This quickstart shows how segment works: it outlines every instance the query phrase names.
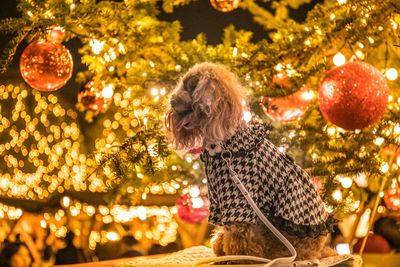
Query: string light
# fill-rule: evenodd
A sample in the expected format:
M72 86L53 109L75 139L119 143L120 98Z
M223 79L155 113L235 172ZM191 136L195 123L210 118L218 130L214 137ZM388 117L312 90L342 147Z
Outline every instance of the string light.
M350 245L347 243L338 243L336 246L336 251L337 251L339 255L346 255L351 254L350 251Z
M339 66L341 66L345 64L346 63L346 59L344 55L342 53L338 52L338 53L334 55L333 60L334 65Z
M394 81L395 80L398 78L398 73L396 69L394 68L388 68L390 69L386 70L385 74L388 80Z
M120 237L116 232L110 231L111 232L107 232L106 237L108 240L112 241L116 241L120 239Z
M89 44L91 48L93 53L97 55L103 50L104 46L104 42L103 42L96 39L92 39L94 40L90 40Z
M343 199L341 190L337 189L333 191L332 196L333 199L338 202L342 201L342 199Z

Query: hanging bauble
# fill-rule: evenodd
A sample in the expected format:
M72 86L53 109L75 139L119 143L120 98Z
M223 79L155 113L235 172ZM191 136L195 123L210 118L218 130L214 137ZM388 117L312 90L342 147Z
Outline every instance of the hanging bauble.
M190 191L189 193L183 194L177 199L176 207L177 207L179 217L184 221L192 224L200 222L208 217L209 210L208 207L208 198L204 195L198 194L194 194Z
M48 40L53 42L56 43L62 43L63 40L65 36L65 30L63 27L59 26L54 26L50 28L48 32Z
M302 86L299 90L292 94L287 96L281 97L261 97L261 104L266 115L272 120L276 122L281 122L281 123L293 121L298 119L305 113L308 108L308 106L314 95L312 91L308 90L306 86ZM272 83L276 84L282 87L289 87L290 83L287 76L278 77L276 75L273 79Z
M232 11L238 7L240 3L240 0L210 0L211 5L217 10L223 12L228 12Z
M78 107L83 110L88 110L96 112L103 112L108 108L112 101L113 92L113 88L111 84L106 85L103 81L100 85L101 86L97 86L94 81L89 81L91 82L86 83L83 87L78 94Z
M23 78L30 86L40 91L49 92L57 90L64 86L70 78L72 74L73 64L72 56L67 48L60 44L45 40L39 40L31 43L26 47L21 56L20 61L20 71Z
M362 129L376 122L381 119L387 109L389 88L384 77L376 68L369 64L362 62L351 62L328 71L320 87L319 92L320 109L325 119L342 128L348 130Z
M400 187L396 186L397 187L392 187L387 190L384 195L384 201L386 205L387 208L394 211L400 211Z

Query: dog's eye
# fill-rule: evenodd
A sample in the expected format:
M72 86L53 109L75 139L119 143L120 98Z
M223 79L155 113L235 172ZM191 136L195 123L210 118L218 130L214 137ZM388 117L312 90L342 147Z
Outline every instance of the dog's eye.
M199 80L200 79L196 76L191 76L184 80L184 87L186 91L190 94L194 93L193 92L196 88L198 84Z

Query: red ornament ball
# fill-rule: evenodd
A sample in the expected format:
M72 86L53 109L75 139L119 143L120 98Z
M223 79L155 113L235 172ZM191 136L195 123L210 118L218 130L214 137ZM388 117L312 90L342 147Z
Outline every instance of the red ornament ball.
M72 74L73 64L72 56L67 48L60 44L44 40L39 40L31 43L26 47L21 56L20 61L20 72L24 80L32 87L40 91L49 92L57 90L64 86L71 77Z
M325 119L342 128L348 130L362 129L376 122L381 119L387 109L389 88L384 77L376 68L369 64L362 62L351 62L328 71L319 89L319 95L320 109Z
M232 11L238 7L240 3L240 0L210 0L211 5L217 10L223 12L228 12Z
M400 211L400 187L396 186L398 187L390 188L386 191L386 192L384 196L384 201L388 209L395 211Z
M106 95L110 89L112 92L112 86L111 89L105 83L101 83L101 87L99 88L95 85L94 81L87 82L78 94L78 107L83 110L88 110L96 112L100 112L104 111L108 108L112 101L112 94Z
M282 123L289 122L296 120L302 117L307 110L309 104L313 98L313 92L309 90L304 85L300 90L290 95L282 97L261 97L261 104L266 115L273 121ZM276 76L273 79L272 83L284 87L289 87L290 83L287 76L280 77Z
M203 220L208 217L209 212L208 205L208 200L205 195L201 195L194 197L188 193L186 194L182 194L178 199L176 205L178 212L179 217L184 221L191 224L197 223Z

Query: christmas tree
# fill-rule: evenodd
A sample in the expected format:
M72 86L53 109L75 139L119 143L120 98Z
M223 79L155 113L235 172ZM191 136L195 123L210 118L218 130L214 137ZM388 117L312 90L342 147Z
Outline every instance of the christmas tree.
M245 87L251 109L244 118L272 123L276 130L268 137L299 160L304 168L310 168L316 184L320 186L329 211L339 218L355 213L361 217L366 211L390 214L400 209L398 180L400 159L398 152L400 129L399 95L395 90L398 86L400 4L395 0L374 1L360 0L330 0L312 4L305 20L300 22L290 16L310 0L272 1L243 0L238 7L234 1L210 1L218 11L228 12L238 8L248 11L256 22L269 33L263 40L252 41L252 32L230 26L225 29L222 42L215 45L208 44L205 34L201 34L190 40L181 40L182 27L179 22L159 19L179 8L190 8L192 1L170 0L159 1L149 0L101 1L89 0L20 0L17 7L22 16L1 20L0 32L13 35L0 60L1 70L5 72L21 42L25 40L32 44L26 54L27 62L20 61L21 73L27 83L36 90L20 86L1 86L1 136L0 153L5 156L1 162L1 194L8 197L42 199L67 190L83 192L106 192L111 203L133 205L145 200L150 191L172 193L192 185L203 186L201 163L190 153L170 151L164 132L164 112L169 100L169 95L181 75L197 62L211 61L228 65L238 76ZM62 42L78 39L81 43L80 56L87 68L72 78L82 84L77 106L61 107L55 93L45 93L60 87L57 82L65 83L70 76L68 56L62 49ZM47 69L63 69L65 76L49 85L39 81L43 73L33 58L47 49L58 51L45 64ZM84 128L83 116L90 126Z

